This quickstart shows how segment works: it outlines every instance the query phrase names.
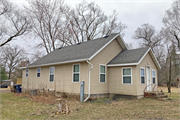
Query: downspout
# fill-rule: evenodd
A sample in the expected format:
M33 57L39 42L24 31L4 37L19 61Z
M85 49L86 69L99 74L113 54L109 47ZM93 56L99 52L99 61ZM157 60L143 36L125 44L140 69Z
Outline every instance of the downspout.
M89 82L88 93L88 97L82 102L86 102L90 97L90 80L91 70L93 69L93 65L87 60L85 61L92 66L91 67L89 70Z

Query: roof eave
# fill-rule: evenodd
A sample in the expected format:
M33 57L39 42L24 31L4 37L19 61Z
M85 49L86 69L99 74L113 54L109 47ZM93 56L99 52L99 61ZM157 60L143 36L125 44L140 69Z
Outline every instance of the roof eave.
M119 34L120 39L122 40L122 44L121 45L119 41L118 41L121 47L123 47L123 50L129 50L129 49L126 44L121 34Z
M26 69L28 67L21 67L18 69Z
M150 51L150 55L151 53L154 60L155 58L155 62L159 70L160 68L161 70L161 67L159 63L152 50L151 48Z
M48 66L57 65L62 64L73 63L78 62L82 62L88 60L88 58L83 59L73 60L60 62L52 63L45 64L37 65L28 66L27 68L41 67Z
M142 63L141 62L147 54L148 53L150 52L150 54L152 58L155 63L155 64L159 70L160 68L161 70L161 67L159 63L151 49L150 47L139 61L138 64Z

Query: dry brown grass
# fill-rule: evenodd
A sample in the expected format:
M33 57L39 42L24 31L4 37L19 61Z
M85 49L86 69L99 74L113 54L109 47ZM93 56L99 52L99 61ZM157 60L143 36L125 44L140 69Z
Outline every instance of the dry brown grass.
M52 105L46 104L44 104L39 101L40 102L35 102L29 98L24 96L16 96L12 93L5 93L1 94L1 119L179 119L179 95L176 91L171 94L172 101L162 101L155 99L149 99L147 98L139 100L132 100L120 99L116 100L108 99L99 99L94 101L90 101L85 103L80 103L79 101L72 99L66 99L68 102L69 107L71 111L70 114L66 115L58 115L52 116L52 113L57 111L57 109L56 104Z
M171 88L171 92L175 92L176 93L180 92L179 89L180 88L172 87ZM158 87L158 88L163 90L163 92L168 92L168 88L166 87Z

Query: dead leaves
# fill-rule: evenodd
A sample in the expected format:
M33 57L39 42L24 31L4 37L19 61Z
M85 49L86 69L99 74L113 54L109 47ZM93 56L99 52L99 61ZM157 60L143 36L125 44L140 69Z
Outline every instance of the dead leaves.
M21 93L17 93L19 94L15 94L15 96L27 97L28 98L32 101L36 102L40 102L41 103L53 105L56 104L56 100L54 99L57 97L49 96L48 97L42 96L34 96L32 97L29 95ZM15 99L16 99L16 98L15 97Z

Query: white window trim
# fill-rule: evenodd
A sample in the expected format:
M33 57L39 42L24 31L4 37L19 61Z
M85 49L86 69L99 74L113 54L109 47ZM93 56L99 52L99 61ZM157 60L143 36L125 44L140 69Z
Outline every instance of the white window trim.
M48 81L52 83L55 81L55 66L50 66L49 69L49 77ZM50 68L53 67L54 67L54 74L50 74ZM50 75L54 75L54 81L50 81Z
M25 78L28 78L29 76L29 69L26 69L25 72ZM28 76L26 76L26 70L28 70Z
M156 84L156 71L152 69L152 84ZM153 70L155 72L155 76L153 76ZM155 83L153 83L153 78L155 78Z
M132 73L132 67L123 67L122 70L122 84L128 85L132 85L133 84ZM123 76L131 76L131 83L123 83ZM131 75L123 75L123 69L127 69L130 68L131 70Z
M106 65L104 64L99 64L99 83L106 83ZM105 82L101 82L100 80L100 76L101 74L105 74ZM100 68L100 66L105 66L105 73L101 73Z
M39 67L36 69L36 77L38 78L42 77L41 76L41 67ZM39 68L40 68L40 72L37 71L38 69ZM40 73L40 76L38 77L37 74Z
M80 70L81 68L80 63L76 63L78 64L73 64L72 69L72 82L75 83L80 83ZM79 73L79 82L74 82L73 78L75 73L77 73L75 74ZM74 72L74 65L79 65L79 72Z
M146 74L145 69L146 68L140 67L140 68L140 84L144 84L143 85L146 83L145 72ZM141 83L141 77L142 77L141 73L141 69L144 69L144 77L143 75L144 79L144 83Z

